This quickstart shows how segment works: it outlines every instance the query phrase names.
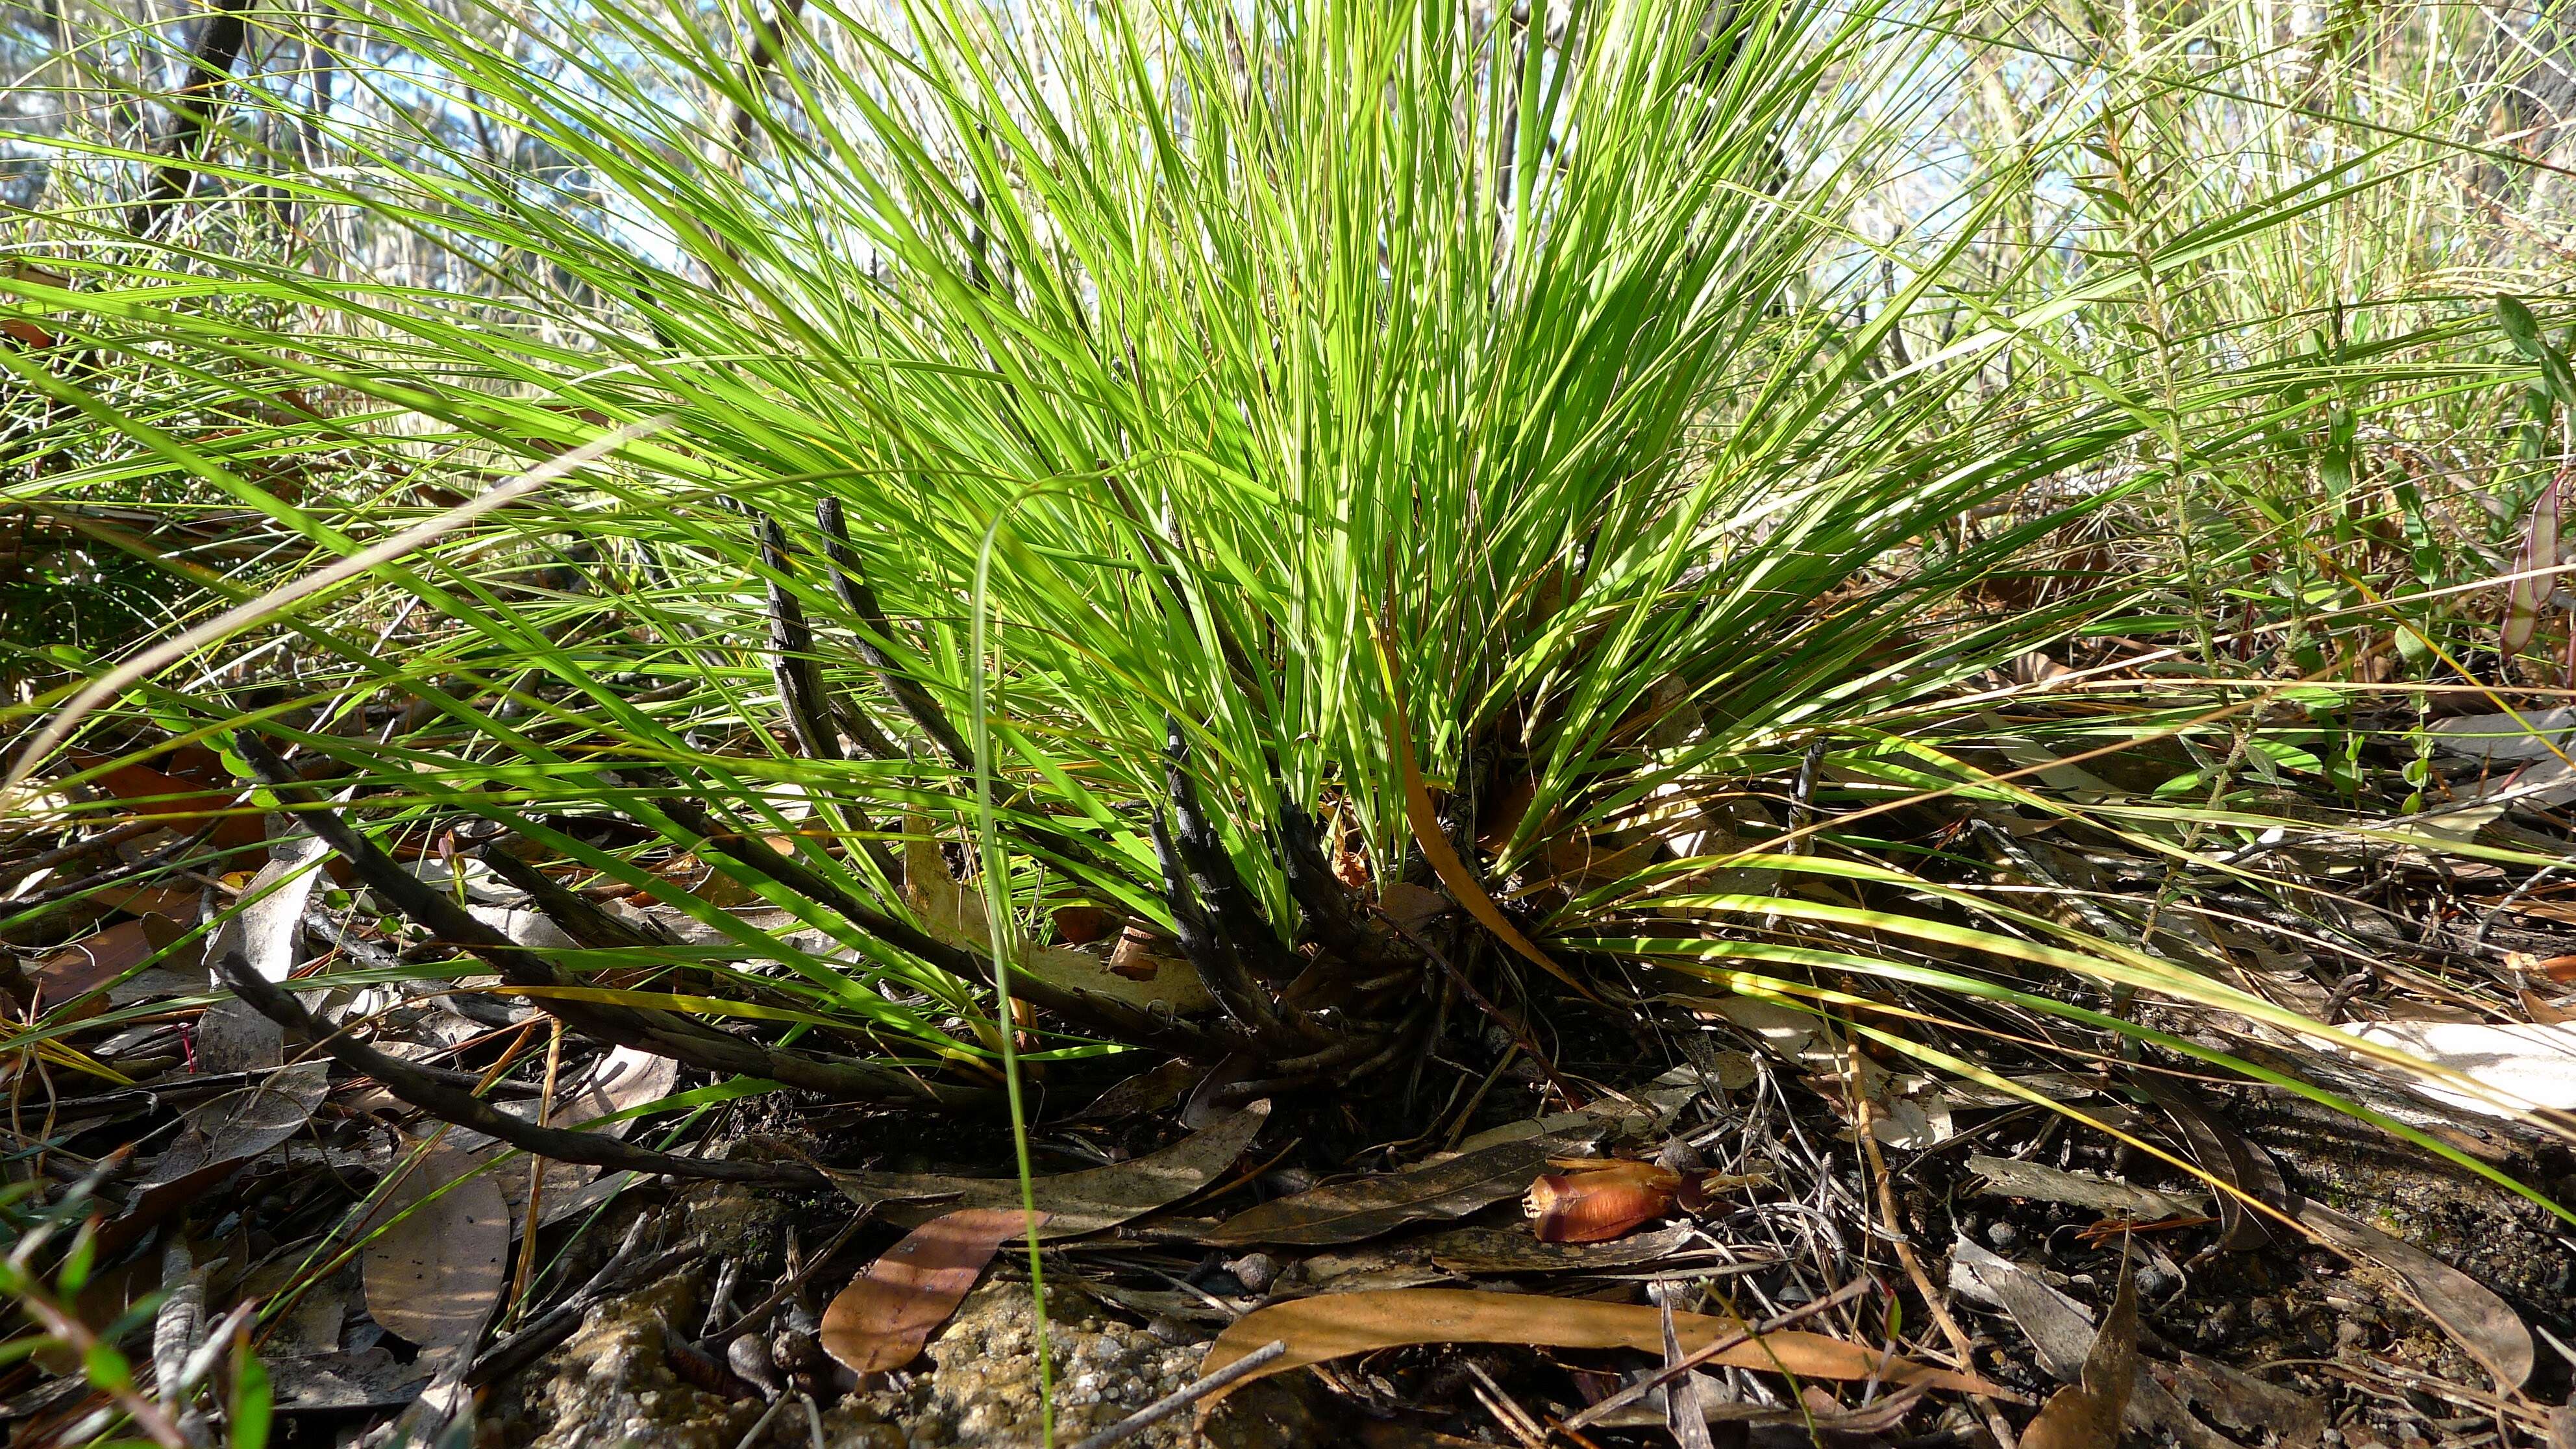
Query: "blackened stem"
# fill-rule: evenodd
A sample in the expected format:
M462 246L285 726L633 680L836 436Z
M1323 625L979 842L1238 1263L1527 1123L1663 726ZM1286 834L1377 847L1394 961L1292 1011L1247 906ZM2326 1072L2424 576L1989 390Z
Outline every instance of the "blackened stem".
M970 772L974 767L973 755L937 701L921 687L904 661L893 652L900 641L865 576L850 539L838 500L826 497L816 504L816 517L832 567L836 590L845 608L865 627L854 631L861 658L876 672L887 691L956 768Z

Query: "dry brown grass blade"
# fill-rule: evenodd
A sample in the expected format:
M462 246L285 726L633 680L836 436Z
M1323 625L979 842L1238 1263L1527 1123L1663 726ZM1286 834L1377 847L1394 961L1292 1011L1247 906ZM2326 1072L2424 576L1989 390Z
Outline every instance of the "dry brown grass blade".
M1586 1001L1599 1002L1597 997L1517 929L1456 852L1438 822L1437 813L1412 748L1408 707L1395 669L1391 644L1382 632L1377 636L1390 687L1391 734L1404 787L1408 825L1426 859L1450 894L1479 924L1517 953L1548 972Z

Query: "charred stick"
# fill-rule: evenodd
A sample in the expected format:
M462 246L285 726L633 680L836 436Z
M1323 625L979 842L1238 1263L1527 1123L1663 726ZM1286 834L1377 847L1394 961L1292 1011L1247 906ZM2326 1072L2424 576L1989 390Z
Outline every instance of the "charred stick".
M848 694L841 694L835 701L835 716L864 753L879 760L898 761L908 759L911 753L884 732L857 699Z
M750 73L746 82L755 89L765 84L779 63L783 39L801 11L803 0L782 0L775 12L748 27L741 48ZM757 133L758 113L748 104L733 104L723 132L731 138L731 148L725 157L728 170L737 177ZM728 256L740 260L730 239L725 243Z
M838 729L844 724L862 752L874 758L891 761L906 759L906 751L884 733L853 698L835 700L823 677L810 628L800 602L781 580L790 573L790 554L783 531L773 518L762 517L758 531L764 563L775 576L766 583L770 628L770 662L793 738L807 758L840 760Z
M358 877L435 936L489 963L510 985L537 989L536 1004L574 1028L612 1043L667 1056L711 1072L762 1077L846 1099L905 1102L956 1109L993 1107L1001 1098L993 1089L933 1086L895 1069L869 1062L821 1058L775 1050L670 1012L583 1001L552 993L577 984L544 954L521 945L472 916L446 896L400 867L337 813L298 788L292 770L253 732L238 732L237 745L286 808L302 816L322 839L347 858Z
M1277 1059L1267 1064L1274 1075L1286 1077L1318 1072L1371 1056L1384 1047L1388 1039L1385 1033L1377 1031L1354 1031L1331 1045L1302 1056Z
M250 0L214 0L187 58L189 76L169 98L170 119L153 146L169 160L156 167L144 197L128 211L128 230L138 237L149 236L168 207L188 193L198 175L192 163L203 154L247 38L246 14Z
M800 603L784 580L790 569L785 533L775 519L763 515L756 524L762 560L768 572L765 582L769 626L770 664L793 737L806 758L831 761L842 759L837 731L814 651L814 640Z
M433 1118L486 1134L532 1154L555 1160L617 1170L763 1184L809 1190L829 1190L830 1184L823 1175L800 1163L762 1163L685 1157L635 1145L604 1134L544 1127L501 1112L478 1096L325 1026L310 1015L292 993L262 977L237 950L225 954L219 967L238 998L285 1030L292 1040L309 1041L349 1069L374 1079L390 1093Z
M1282 790L1280 803L1281 857L1290 891L1302 911L1306 930L1330 953L1352 963L1378 963L1386 954L1365 930L1339 880L1333 874L1322 844L1321 824Z
M1427 1004L1417 1006L1395 1030L1384 1036L1364 1039L1378 1050L1353 1065L1330 1064L1254 1080L1234 1081L1214 1094L1217 1104L1234 1108L1267 1096L1279 1095L1327 1081L1340 1082L1362 1080L1382 1070L1419 1043L1422 1025L1432 1008Z
M1178 945L1230 1018L1262 1043L1269 1053L1308 1051L1313 1045L1303 1027L1308 1021L1301 1012L1297 1026L1282 1018L1270 995L1246 967L1227 935L1216 926L1200 903L1168 829L1158 814L1148 823L1163 873L1165 901L1173 916Z
M617 916L552 879L495 843L480 847L475 857L514 887L526 894L539 911L582 947L601 950L666 948L678 944L657 925L638 925Z
M1166 716L1166 784L1174 809L1174 836L1181 860L1207 914L1255 975L1273 983L1292 979L1301 964L1286 949L1238 873L1214 821L1201 800L1188 768L1189 748L1176 720Z
M885 688L916 724L959 770L973 770L973 755L936 700L927 693L892 651L901 642L866 578L849 537L838 499L824 498L817 503L816 516L833 569L836 589L845 607L864 627L855 631L860 656L879 676Z

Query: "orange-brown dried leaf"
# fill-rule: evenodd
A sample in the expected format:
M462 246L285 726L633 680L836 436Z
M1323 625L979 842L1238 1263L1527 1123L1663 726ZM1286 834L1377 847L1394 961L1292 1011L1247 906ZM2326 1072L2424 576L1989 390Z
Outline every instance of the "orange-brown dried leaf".
M819 1334L821 1345L837 1361L857 1373L895 1369L917 1357L931 1335L950 1318L1004 1242L1027 1231L1032 1219L1042 1223L1047 1214L1004 1209L966 1209L945 1214L914 1230L850 1283L827 1307Z
M59 1005L107 985L189 933L185 924L158 914L116 924L48 955L26 972L47 1006Z
M262 843L268 836L260 813L246 806L225 814L239 792L221 779L221 764L209 753L202 760L173 761L174 768L166 771L142 764L123 764L107 771L93 783L134 808L135 816L177 831L192 832L214 822L213 845L223 849L242 849ZM96 758L75 756L75 762L85 768Z
M1105 907L1089 904L1059 906L1050 914L1058 943L1068 945L1084 945L1103 939L1117 922L1114 914Z

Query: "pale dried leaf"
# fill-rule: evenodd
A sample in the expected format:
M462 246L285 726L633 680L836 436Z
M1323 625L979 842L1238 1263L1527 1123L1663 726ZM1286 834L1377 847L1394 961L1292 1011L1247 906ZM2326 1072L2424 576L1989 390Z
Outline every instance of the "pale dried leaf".
M2117 1449L2126 1408L2138 1376L2137 1323L2132 1275L2124 1258L2114 1299L2083 1363L2080 1383L2063 1388L2051 1398L2020 1437L2025 1449Z
M272 842L270 859L245 886L240 907L219 926L205 953L209 966L238 951L265 981L284 982L296 966L304 913L323 874L322 861L330 852L327 845L307 832ZM200 1070L215 1072L258 1070L282 1064L286 1052L282 1028L247 1004L230 997L211 1006L200 1020L197 1046Z
M2506 1391L2518 1389L2536 1367L2536 1349L2528 1327L2505 1301L2477 1280L2404 1241L2328 1207L2310 1201L2300 1205L2299 1219L2331 1244L2371 1260L2401 1280L2415 1303L2502 1380Z
M469 1349L506 1282L506 1261L511 1241L511 1220L500 1187L472 1156L449 1148L432 1149L382 1198L374 1218L382 1227L368 1242L361 1257L364 1294L370 1313L380 1325L423 1349Z
M2426 1097L2462 1111L2509 1120L2532 1108L2576 1109L2576 1025L2439 1021L2386 1021L2348 1028L2356 1036L2467 1077L2506 1100L2502 1103L2435 1079L2409 1080L2408 1087Z
M137 1229L182 1206L250 1160L291 1140L310 1120L328 1092L327 1063L318 1060L280 1069L259 1085L213 1098L183 1112L181 1131L141 1175L121 1222Z
M2078 1382L2096 1336L2089 1312L2081 1304L2027 1270L2004 1259L1964 1235L1953 1244L1949 1284L1954 1291L1974 1300L2003 1308L2030 1341L2041 1367L2062 1382ZM2230 1442L2204 1425L2152 1377L2141 1377L2131 1384L2124 1410L2124 1423L2141 1434L2164 1434L2192 1449L2234 1449Z
M1970 1173L1982 1180L1976 1191L1981 1195L2052 1202L2145 1221L2203 1214L2210 1205L2205 1195L2171 1193L2030 1162L1972 1153L1967 1163Z

